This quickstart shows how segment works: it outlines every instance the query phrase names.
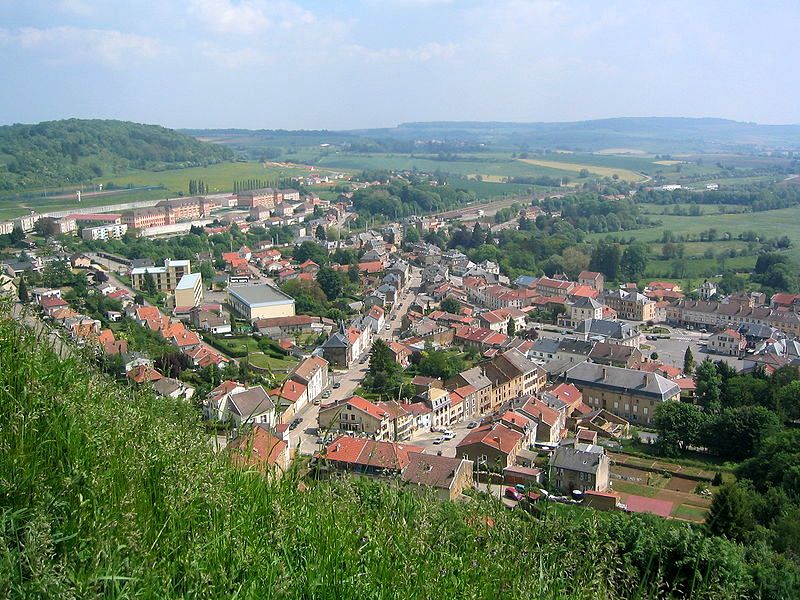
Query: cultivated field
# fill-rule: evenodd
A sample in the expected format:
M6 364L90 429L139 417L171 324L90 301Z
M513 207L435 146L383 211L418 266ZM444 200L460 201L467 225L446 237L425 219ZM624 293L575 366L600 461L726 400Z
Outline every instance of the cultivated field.
M641 181L646 178L642 175L631 170L611 167L601 167L593 165L537 159L517 159L521 162L542 167L556 169L561 169L577 173L584 169L588 170L591 173L605 177L612 177L616 175L621 179L627 181Z

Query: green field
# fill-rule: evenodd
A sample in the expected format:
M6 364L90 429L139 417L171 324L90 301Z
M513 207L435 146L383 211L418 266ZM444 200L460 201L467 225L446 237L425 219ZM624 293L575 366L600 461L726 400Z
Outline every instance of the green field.
M436 160L433 155L386 154L354 154L341 152L322 156L318 162L320 166L336 169L366 170L416 170L433 173L437 171L457 175L469 176L474 175L508 177L531 177L548 176L556 178L566 177L575 178L575 173L567 169L557 169L532 165L513 159L509 155L493 153L484 155L471 155L462 160Z
M712 214L718 214L729 213L740 213L748 210L748 206L733 204L702 204L694 205L685 203L662 205L664 204L637 203L638 208L642 214L655 215L664 215L666 210L672 211L675 206L680 206L683 210L687 211L693 206L697 206L703 215ZM682 218L695 218L686 216Z
M229 162L209 166L156 172L134 172L130 174L109 179L103 178L96 180L96 183L112 182L119 186L126 186L130 184L135 186L154 185L161 186L173 194L179 192L188 193L188 184L190 179L198 179L205 182L211 193L232 191L234 181L249 179L270 179L309 174L309 167L296 166L290 167L279 167L269 163L265 165L257 162Z
M27 214L31 209L40 212L62 210L79 206L84 208L138 201L162 199L176 196L180 193L187 194L189 181L193 179L204 181L209 187L209 193L231 192L235 180L258 179L266 180L308 174L309 166L293 166L279 167L270 162L266 165L256 162L228 162L209 166L161 171L136 171L122 176L97 178L91 185L113 183L119 188L154 186L161 188L155 190L129 191L122 189L115 193L93 196L84 195L79 205L71 190L69 198L6 196L0 199L0 219L8 219ZM74 186L75 191L82 186Z

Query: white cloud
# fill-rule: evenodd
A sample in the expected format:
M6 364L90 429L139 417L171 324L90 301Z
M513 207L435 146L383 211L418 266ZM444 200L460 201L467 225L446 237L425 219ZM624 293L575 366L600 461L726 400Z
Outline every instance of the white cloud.
M152 59L161 54L163 48L157 40L139 35L120 32L116 30L86 29L71 27L36 28L27 27L6 34L6 40L18 43L23 49L43 52L51 62L62 63L76 58L117 68L125 66L133 62Z
M436 59L446 59L451 58L457 54L457 46L452 43L441 44L437 42L431 42L414 47L408 48L393 48L373 49L358 45L351 45L350 48L353 54L371 60L385 60L419 62L427 62Z
M79 16L92 16L95 12L95 8L90 4L84 0L61 0L59 6L62 11Z
M226 69L234 69L249 68L269 64L271 61L269 57L263 53L250 47L236 50L229 50L223 49L207 44L201 44L201 54Z
M275 27L290 29L313 23L315 18L313 13L292 2L285 0L272 1L262 0L241 0L237 2L233 0L192 0L189 9L191 13L213 31L225 34L252 34Z

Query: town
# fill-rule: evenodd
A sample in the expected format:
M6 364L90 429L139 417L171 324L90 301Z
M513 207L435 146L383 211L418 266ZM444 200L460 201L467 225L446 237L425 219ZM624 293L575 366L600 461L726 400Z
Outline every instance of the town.
M239 462L273 473L285 473L298 461L312 465L317 476L351 473L433 490L441 499L457 501L476 490L499 496L508 507L552 501L701 522L709 507L714 470L691 472L666 462L658 467L619 451L632 441L651 445L658 440L658 414L662 405L698 404L694 371L704 358L723 362L739 373L771 373L800 362L800 294L747 292L722 293L711 279L688 291L666 280L606 286L604 273L595 271L509 278L492 259L475 262L455 247L430 243L464 232L488 240L498 228L481 209L389 220L377 228L359 227L352 201L353 190L386 182L354 182L333 201L295 188L244 188L235 193L175 198L119 210L115 207L21 217L0 225L21 249L2 261L1 288L18 299L20 317L43 324L65 353L84 352L112 376L197 406L217 451L233 452ZM143 238L201 249L157 261L125 251ZM502 228L542 215L558 220L533 197ZM670 473L664 488L648 488L656 473Z

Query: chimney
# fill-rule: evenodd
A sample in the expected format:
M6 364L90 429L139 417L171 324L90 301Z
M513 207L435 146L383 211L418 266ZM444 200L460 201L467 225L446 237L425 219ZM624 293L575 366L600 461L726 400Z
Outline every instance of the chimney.
M602 369L602 380L605 381L606 381L607 377L607 370L604 366Z

